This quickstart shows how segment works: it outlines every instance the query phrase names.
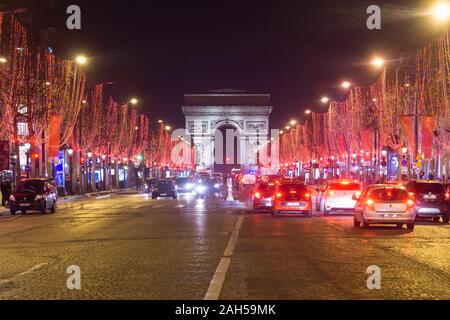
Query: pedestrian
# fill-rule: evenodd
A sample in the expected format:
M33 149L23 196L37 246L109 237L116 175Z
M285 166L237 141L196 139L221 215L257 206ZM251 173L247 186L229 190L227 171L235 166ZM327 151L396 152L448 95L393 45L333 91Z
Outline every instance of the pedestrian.
M10 181L9 180L5 180L1 182L1 186L2 202L2 206L5 206L7 202L9 205L9 197L11 196L12 190L12 186Z

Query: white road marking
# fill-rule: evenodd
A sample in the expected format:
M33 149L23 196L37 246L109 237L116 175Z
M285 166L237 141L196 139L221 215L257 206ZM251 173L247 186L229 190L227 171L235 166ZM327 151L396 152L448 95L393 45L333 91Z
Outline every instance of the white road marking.
M185 205L183 204L181 204L174 207L181 208L185 207Z
M236 223L229 241L222 257L217 267L206 294L203 300L218 300L222 289L226 274L230 265L232 255L236 246L240 227L241 227L244 217L240 216Z
M104 196L99 196L95 198L97 199L111 198L111 195L102 195Z
M35 265L29 269L19 274L18 275L18 276L22 276L30 273L48 264L49 263L42 263Z

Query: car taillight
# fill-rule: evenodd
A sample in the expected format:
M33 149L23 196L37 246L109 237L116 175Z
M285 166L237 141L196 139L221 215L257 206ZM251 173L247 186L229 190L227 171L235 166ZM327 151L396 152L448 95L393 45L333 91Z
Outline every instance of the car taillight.
M260 192L257 192L254 194L255 198L260 199L261 197L261 196Z
M311 196L311 194L307 192L306 194L305 192L305 197L308 198L312 197Z
M335 191L331 190L329 190L328 193L328 195L332 196L335 195Z
M414 201L412 199L408 199L407 202L407 206L409 207L413 207L414 205Z
M367 206L371 209L375 208L374 207L374 201L372 199L368 199L366 202Z
M282 195L282 194L278 192L275 196L276 198L280 198Z
M448 193L445 193L445 199L448 200L450 199L450 193L446 192Z

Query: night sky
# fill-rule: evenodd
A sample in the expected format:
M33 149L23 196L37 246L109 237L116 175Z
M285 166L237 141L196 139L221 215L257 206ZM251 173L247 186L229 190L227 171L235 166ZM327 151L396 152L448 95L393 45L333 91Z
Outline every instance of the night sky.
M1 8L16 6L28 6L33 25L39 31L51 25L58 30L58 39L54 45L56 54L68 59L81 52L92 58L87 70L90 80L90 84L115 81L111 88L117 100L124 101L135 95L141 100L140 111L150 112L156 118L163 118L175 126L185 126L181 108L184 93L202 93L212 89L229 88L246 90L250 93L270 93L274 110L271 117L271 127L283 126L290 118L300 119L304 109L310 108L316 111L326 111L319 101L322 95L342 99L345 93L337 86L344 79L364 85L374 80L378 73L365 63L375 54L382 55L394 63L401 57L410 55L436 35L437 30L430 25L429 17L420 15L433 1L352 1L348 0L306 1L231 1L160 1L48 0L14 1L0 0ZM69 31L65 27L67 17L65 10L70 3L80 5L82 12L82 31ZM382 10L382 30L372 32L366 28L366 8L371 4L378 4Z

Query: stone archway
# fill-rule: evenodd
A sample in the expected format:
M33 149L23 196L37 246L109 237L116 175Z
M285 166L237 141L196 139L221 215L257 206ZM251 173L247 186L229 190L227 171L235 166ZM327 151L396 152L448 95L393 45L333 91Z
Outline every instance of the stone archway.
M219 170L219 167L215 166L215 148L216 132L227 128L236 130L238 134L236 146L237 150L234 166L244 168L256 165L256 158L255 153L251 151L253 147L246 142L257 136L268 136L269 120L269 115L273 108L269 104L270 95L266 94L251 94L222 93L218 94L189 94L185 95L185 103L182 107L186 120L186 128L195 147L195 161L197 166L197 170ZM226 166L221 169L226 171L230 170L231 166Z

